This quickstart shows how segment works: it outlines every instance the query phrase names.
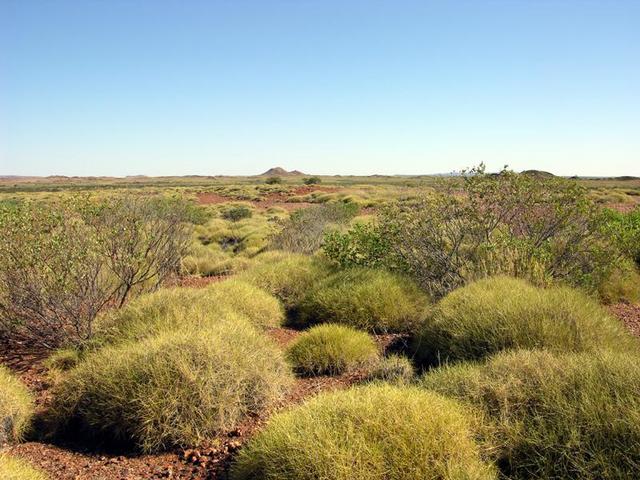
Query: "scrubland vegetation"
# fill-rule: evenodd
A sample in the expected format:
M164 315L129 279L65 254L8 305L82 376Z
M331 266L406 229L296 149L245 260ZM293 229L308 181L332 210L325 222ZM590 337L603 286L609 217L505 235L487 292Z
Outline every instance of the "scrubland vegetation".
M115 444L129 455L208 448L221 452L219 461L199 464L211 478L256 479L632 479L640 476L640 345L609 304L640 307L640 208L635 206L639 185L553 178L505 171L489 175L480 167L452 179L295 177L214 180L202 179L94 186L77 182L53 187L37 184L0 190L0 332L7 352L33 346L46 352L46 400L34 398L15 373L0 368L0 446L26 439L63 445L73 439L88 448ZM18 457L1 454L1 478L46 478Z

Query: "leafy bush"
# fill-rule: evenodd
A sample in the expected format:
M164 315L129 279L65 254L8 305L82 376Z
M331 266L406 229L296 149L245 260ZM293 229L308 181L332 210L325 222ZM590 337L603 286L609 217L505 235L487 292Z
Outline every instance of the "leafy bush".
M186 222L188 215L188 204L178 201L137 197L110 198L105 200L75 197L68 200L43 204L24 202L13 208L0 208L0 228L3 233L3 241L0 245L0 329L15 338L30 340L48 348L54 348L65 343L81 343L92 336L94 319L108 305L122 306L131 294L155 289L168 276L178 271L181 256L186 250L189 232Z
M245 321L236 321L211 325L206 328L177 332L163 332L139 342L128 342L114 346L108 346L88 356L75 368L67 373L54 389L51 416L56 432L76 432L77 428L91 435L101 435L119 441L132 441L144 451L151 452L174 446L193 446L212 436L232 430L249 415L263 412L280 400L291 380L290 371L279 349Z
M42 472L32 467L25 460L0 453L0 477L4 480L46 480L47 476Z
M282 228L280 232L273 236L271 244L273 248L299 253L312 254L322 246L323 235L329 228L348 224L350 220L354 218L358 211L358 205L351 203L329 203L299 210L291 214L290 218L282 222Z
M606 231L616 242L627 257L635 262L637 266L640 266L640 207L637 207L629 213L622 213L612 210L606 210Z
M636 355L610 352L587 353L558 356L546 351L515 351L498 354L483 364L463 364L434 370L423 378L422 385L437 392L466 401L484 410L497 424L497 444L496 461L507 478L520 479L540 478L573 479L630 479L637 470L640 460L640 369Z
M316 176L311 176L313 177L308 177L303 179L304 184L307 185L315 185L321 183L321 179L320 178Z
M377 332L400 332L413 330L422 318L428 305L428 300L411 280L387 271L357 268L340 271L321 281L306 294L299 306L299 321L303 323L330 322L347 324L357 328Z
M22 437L29 425L33 410L33 402L30 394L26 387L4 367L0 364L0 445L7 442L20 441Z
M238 279L252 284L264 289L281 300L287 309L292 309L297 306L304 294L315 283L328 275L330 269L321 259L298 254L281 254L276 252L272 255L263 254L259 263L238 275Z
M546 348L563 352L573 352L611 347L620 350L636 350L637 342L617 319L612 318L598 303L579 291L565 287L556 287L545 289L535 287L523 280L504 277L494 277L477 281L452 292L439 302L429 320L424 323L416 342L418 360L434 365L441 362L479 359L505 349L524 348Z
M266 184L271 185L281 184L283 182L281 177L273 176L272 177L268 177L265 181Z
M367 380L372 381L377 380L403 384L408 382L415 376L415 371L411 362L407 357L395 354L391 354L381 358L377 363L370 371L367 376Z
M303 375L338 374L361 367L372 364L378 355L378 348L372 337L366 333L342 325L327 324L314 327L302 334L288 350L287 355L297 371Z
M252 217L252 211L246 206L241 205L239 206L233 206L223 212L222 216L224 219L236 222L243 219Z
M345 234L334 233L326 238L324 252L343 266L382 266L409 274L435 298L443 296L450 291L475 279L498 274L522 277L543 285L557 280L594 291L603 279L607 277L621 258L621 251L604 229L606 221L597 207L588 197L585 189L574 181L556 178L544 179L505 170L496 175L486 174L483 166L465 174L460 181L451 180L438 191L419 199L396 203L384 210L377 225L367 227L360 226Z
M387 385L370 385L339 392L321 394L303 404L273 417L262 432L257 434L239 454L231 472L232 480L310 480L314 479L335 480L389 480L460 479L497 479L494 467L483 461L480 448L476 442L475 420L472 414L456 402L417 388L400 388Z

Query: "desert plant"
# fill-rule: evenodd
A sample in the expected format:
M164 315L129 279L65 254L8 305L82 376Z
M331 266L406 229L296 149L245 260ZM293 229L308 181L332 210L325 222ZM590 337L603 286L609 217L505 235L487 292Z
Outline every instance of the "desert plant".
M497 426L495 459L507 479L628 479L634 477L640 462L640 398L637 393L640 388L640 368L635 355L608 352L556 355L547 351L514 351L499 354L480 364L462 364L433 370L422 379L423 386L449 396L468 402L485 411Z
M347 324L357 328L375 332L399 332L412 331L423 317L428 306L428 299L410 279L387 271L357 268L340 271L319 282L303 297L298 310L298 318L301 323L333 322Z
M417 388L400 388L387 385L370 385L339 392L321 394L303 404L273 417L264 429L241 450L231 472L232 480L310 480L314 479L335 480L387 480L460 479L497 479L495 468L482 459L482 452L476 441L476 419L467 409L454 401Z
M314 176L310 177L308 177L303 179L303 183L306 185L315 185L321 183L321 181L320 177Z
M333 324L325 324L316 326L305 332L288 348L287 355L297 372L303 375L316 375L325 374L336 375L344 372L373 364L379 354L377 345L371 336L365 333L346 326Z
M248 207L243 205L238 206L233 206L227 210L223 211L222 216L224 219L236 222L243 219L252 217L252 211Z
M45 480L48 478L46 474L28 464L25 460L15 457L10 456L6 454L0 453L0 477L4 480Z
M287 309L295 308L308 289L314 284L329 274L329 268L322 259L298 254L284 254L274 253L269 255L264 254L257 264L238 275L238 279L252 284L264 289L281 300Z
M0 445L9 442L17 441L21 440L30 423L31 418L33 411L33 401L29 392L25 386L4 367L0 364Z
M271 240L271 246L276 249L299 253L312 254L321 247L324 233L332 227L348 224L358 211L358 205L351 203L329 203L299 210L291 214L290 218L281 222L282 228Z
M498 274L505 274L524 278L543 284L558 280L594 291L621 258L620 250L603 228L606 222L602 214L577 182L558 178L540 178L530 175L517 174L506 169L495 175L486 174L482 165L465 173L460 181L449 181L439 190L417 199L394 204L383 210L378 224L371 227L360 227L344 234L334 233L325 240L325 253L343 265L382 266L409 274L428 292L436 298L475 279Z
M611 347L620 350L636 350L637 342L617 319L613 318L594 300L577 290L566 287L537 288L523 280L506 277L492 277L475 282L452 292L439 302L429 319L424 323L416 339L417 360L431 365L444 362L479 359L505 349L526 348L546 348L562 352L574 352Z
M268 177L265 181L266 184L269 185L275 185L283 183L283 181L281 177L275 176L271 176L273 177Z
M245 320L211 325L201 329L163 332L139 342L127 342L114 346L108 346L88 356L75 368L67 373L54 389L50 417L56 433L83 431L121 441L132 441L144 451L151 452L174 446L193 446L212 436L232 430L249 415L264 412L280 400L291 380L290 371L279 349Z
M411 362L407 357L395 354L390 355L380 358L378 362L373 366L366 376L366 380L371 381L384 381L403 384L408 382L415 376L415 370Z
M640 274L635 266L630 266L617 269L599 285L598 290L599 297L603 303L608 304L618 303L620 302L633 304L640 303Z

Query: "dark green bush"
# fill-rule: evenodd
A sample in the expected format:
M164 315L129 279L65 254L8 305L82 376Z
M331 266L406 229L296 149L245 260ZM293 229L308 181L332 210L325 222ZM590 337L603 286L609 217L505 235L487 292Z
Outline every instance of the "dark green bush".
M388 271L358 268L340 271L326 278L310 289L301 301L298 311L298 321L303 324L325 322L342 323L361 329L376 332L401 332L412 331L422 319L429 304L426 297L411 280Z
M281 177L273 176L272 177L268 177L265 181L266 184L271 185L280 184L283 182Z
M305 332L290 346L287 352L287 356L298 372L303 375L338 374L361 367L372 365L379 355L378 348L372 337L366 333L341 325L325 324L316 326Z
M231 473L232 480L422 480L429 479L452 480L485 480L497 478L495 468L482 459L482 452L476 441L476 419L474 414L456 402L418 388L400 388L387 385L370 385L339 392L322 394L301 405L273 417L264 429L241 450Z
M546 351L516 351L502 353L480 364L463 364L433 370L422 379L422 386L467 402L483 410L495 423L496 461L507 479L559 479L610 480L635 478L640 462L640 368L637 355L609 352L556 355Z
M479 359L505 349L526 348L546 348L561 352L574 352L604 348L614 348L620 350L637 350L637 341L628 332L621 322L611 316L595 301L579 291L565 287L541 288L535 287L523 280L504 277L492 277L475 282L452 292L438 303L429 319L425 322L416 340L417 360L431 365L449 361L458 361Z
M304 184L307 185L315 185L321 183L321 179L320 178L316 176L311 176L313 177L308 177L304 179L303 180Z
M252 217L252 211L246 206L234 206L222 212L222 216L224 219L236 222L243 219Z

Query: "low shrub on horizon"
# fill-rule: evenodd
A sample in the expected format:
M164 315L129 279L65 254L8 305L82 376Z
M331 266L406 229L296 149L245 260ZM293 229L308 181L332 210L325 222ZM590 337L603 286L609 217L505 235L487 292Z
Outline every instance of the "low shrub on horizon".
M297 372L303 375L318 375L325 374L336 375L368 365L372 365L379 355L378 348L373 338L368 334L343 325L329 324L324 324L316 326L305 332L288 348L287 355Z
M495 424L494 441L498 448L495 452L495 460L505 478L516 479L549 479L620 480L634 478L640 464L640 370L636 355L608 351L561 355L557 355L547 351L525 351L503 352L479 364L462 364L435 369L426 374L420 382L423 387L468 403L483 410Z
M374 332L411 332L421 321L429 305L428 299L411 280L388 271L359 268L354 268L337 272L320 281L308 291L301 301L298 312L298 321L302 324L310 324L322 322L342 323L357 328Z
M26 461L20 458L7 455L8 454L0 453L0 477L4 480L47 480L47 475L43 472L33 467Z
M34 404L30 393L26 386L3 366L0 364L0 445L9 442L20 441L29 426L33 414Z
M638 343L619 320L610 316L597 302L580 291L566 287L537 288L523 280L506 277L491 277L470 284L450 293L435 306L430 316L423 324L415 339L416 358L421 364L436 365L441 363L480 359L505 349L528 348L544 348L561 352L574 352L612 348L623 351L638 351Z
M454 480L482 480L497 479L496 469L483 459L483 453L477 442L477 418L468 409L457 402L415 387L394 387L387 385L368 385L337 392L320 394L301 405L275 415L259 433L241 450L231 471L231 480L422 480L427 479Z
M292 379L291 372L279 348L246 321L234 321L189 331L175 331L163 332L144 340L105 347L87 356L73 369L67 372L53 390L53 403L48 416L53 433L71 435L84 434L121 442L131 442L145 452L156 452L167 448L192 446L236 428L247 416L267 411L281 400Z

